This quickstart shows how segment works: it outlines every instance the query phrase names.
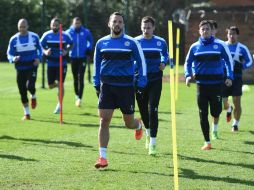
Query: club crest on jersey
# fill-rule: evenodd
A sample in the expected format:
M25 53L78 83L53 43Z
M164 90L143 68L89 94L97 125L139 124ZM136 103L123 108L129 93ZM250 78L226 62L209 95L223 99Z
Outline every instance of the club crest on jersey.
M157 46L161 46L161 42L159 41L157 41Z
M103 42L103 45L106 46L107 46L109 42Z
M218 45L214 45L213 47L214 49L218 49Z
M130 46L130 42L128 41L127 41L123 44L126 46Z

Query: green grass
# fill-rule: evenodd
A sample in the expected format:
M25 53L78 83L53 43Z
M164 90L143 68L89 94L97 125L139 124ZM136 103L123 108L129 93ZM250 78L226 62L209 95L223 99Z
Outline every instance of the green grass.
M163 91L159 111L158 156L150 157L145 149L145 138L138 142L134 140L133 131L125 128L122 121L120 112L116 109L110 128L111 137L108 149L109 168L103 171L98 171L93 166L98 155L98 149L97 134L98 130L97 101L94 89L91 84L86 83L84 95L84 104L80 109L75 107L71 71L69 66L68 74L65 85L66 89L64 100L64 125L59 125L59 116L53 114L57 99L55 90L41 89L41 78L39 77L37 83L38 108L31 111L32 121L21 122L23 112L15 80L15 71L12 65L0 63L0 118L0 189L33 189L37 190L44 189L60 190L97 189L136 189L145 190L152 189L156 190L173 189L173 173L170 105L170 92L168 83L163 83ZM196 99L195 84L188 88L182 83L179 87L179 98L177 102L177 132L179 175L179 189L194 190L198 189L225 190L246 190L254 188L254 158L253 97L254 87L251 85L251 91L245 94L242 99L243 113L240 125L240 133L232 134L230 125L225 122L225 112L222 113L219 129L219 140L212 141L213 150L206 152L200 150L203 140L200 129ZM165 74L169 74L168 69Z

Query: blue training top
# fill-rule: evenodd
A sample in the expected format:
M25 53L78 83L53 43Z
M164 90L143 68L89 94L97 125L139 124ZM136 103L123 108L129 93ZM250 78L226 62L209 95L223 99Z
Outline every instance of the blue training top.
M166 42L163 38L160 37L155 35L150 39L146 39L142 36L144 35L141 35L134 38L141 44L141 47L144 53L145 59L147 66L147 76L148 82L154 81L162 78L163 72L159 69L160 63L164 63L166 65L168 62L168 50Z
M225 64L227 71L227 78L233 80L233 61L228 48L226 44L222 41L211 36L208 40L200 37L198 41L191 46L187 55L186 60L184 67L185 71L185 77L195 76L196 82L199 84L219 84L223 83L224 79L224 71L223 69Z
M55 33L51 30L44 33L40 40L41 42L42 47L45 49L51 49L51 55L50 55L46 57L46 61L48 65L48 67L59 67L60 48L60 33ZM72 45L73 42L71 36L67 33L63 32L62 35L62 41L63 49L67 49L67 45ZM67 56L63 56L63 65L66 65L67 63Z
M41 59L42 53L42 49L39 40L39 36L35 33L28 31L28 35L20 35L20 33L17 33L13 36L10 39L7 51L7 57L10 63L13 63L13 60L15 56L20 56L20 57L19 61L15 63L15 68L18 70L26 70L31 69L38 66L34 66L33 63L35 59Z
M92 51L93 49L93 38L91 32L86 28L82 26L78 29L76 29L72 26L65 32L68 33L72 37L73 41L73 48L70 50L69 55L72 58L85 58L88 51Z
M145 58L139 43L133 38L123 33L123 35L117 38L113 38L109 35L102 38L98 41L95 48L94 61L94 73L93 78L94 86L98 86L101 83L106 83L111 85L120 86L134 86L134 75L135 69L134 62L135 60L140 74L137 80L137 85L140 87L145 87L147 83Z
M235 44L229 44L227 41L226 43L228 46L234 62L234 78L241 78L242 76L242 70L248 68L252 65L252 58L248 49L246 46L239 42L238 42Z

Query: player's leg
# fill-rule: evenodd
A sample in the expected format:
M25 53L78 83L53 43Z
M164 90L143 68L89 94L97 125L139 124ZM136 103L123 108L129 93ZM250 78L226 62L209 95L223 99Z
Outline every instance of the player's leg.
M16 80L18 87L21 98L21 101L23 105L24 113L24 118L23 116L22 120L29 120L30 118L29 102L27 96L27 89L26 85L27 81L27 71L23 70L25 71L17 70Z
M118 108L119 107L123 115L122 116L126 127L131 129L135 129L135 136L136 140L140 140L142 137L143 132L142 129L142 121L139 119L135 119L134 117L135 97L135 91L133 86L127 87L114 87L113 90L114 96L116 100L116 104Z
M212 116L213 120L213 129L212 138L215 139L213 140L218 139L218 131L219 117L222 111L222 103L221 90L221 86L219 85L214 85L210 90L209 102L210 106L210 112Z
M232 96L232 86L230 87L228 87L224 84L223 83L222 89L222 93L223 109L226 110L226 121L229 122L231 121L231 119L233 108L228 99L229 96Z
M148 91L149 87L147 86L142 94L136 92L136 98L140 114L144 125L146 129L146 142L145 146L147 150L149 148L150 138L150 134L149 117L148 102L149 98L148 95Z
M78 75L78 82L79 86L78 93L78 97L79 97L77 101L76 102L76 106L80 107L81 105L81 101L83 96L84 84L84 78L86 67L86 61L83 59L79 59L79 63L78 66L79 64Z
M207 91L206 87L201 85L197 85L197 102L199 110L200 123L201 127L205 142L205 145L200 149L204 150L208 150L211 149L210 135L209 132L210 128L208 118L208 102Z
M113 112L115 108L114 101L111 91L111 87L110 85L102 84L101 89L99 100L98 109L100 121L99 134L98 132L99 149L99 153L100 155L95 164L95 168L100 168L107 167L108 163L107 162L106 155L109 139L109 125L112 118Z
M31 103L32 110L33 109L35 109L37 105L36 92L36 87L35 85L37 77L37 68L39 67L34 67L29 74L28 83L27 87L31 95L30 97Z
M74 58L76 59L71 59L71 68L73 77L73 81L75 96L76 100L79 98L78 93L79 90L78 85L78 71L79 67L78 62L77 60L79 59Z
M243 81L242 83L242 78L238 78L233 81L235 82L234 84L233 93L232 91L233 96L233 100L234 108L235 108L233 113L234 115L234 119L232 125L232 131L234 132L238 131L238 128L241 115L242 111L241 102L242 91L242 87Z
M156 140L158 128L158 108L161 94L162 86L162 79L161 79L151 83L151 84L149 92L149 113L150 127L151 133L149 149L149 153L150 155L154 155L157 153L156 148Z

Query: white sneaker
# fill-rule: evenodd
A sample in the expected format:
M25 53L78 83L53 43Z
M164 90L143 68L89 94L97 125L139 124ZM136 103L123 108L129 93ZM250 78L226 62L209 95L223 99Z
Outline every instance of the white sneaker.
M57 105L55 109L54 114L59 114L60 112L60 106Z
M75 104L77 107L81 107L81 99L78 98L75 103Z

